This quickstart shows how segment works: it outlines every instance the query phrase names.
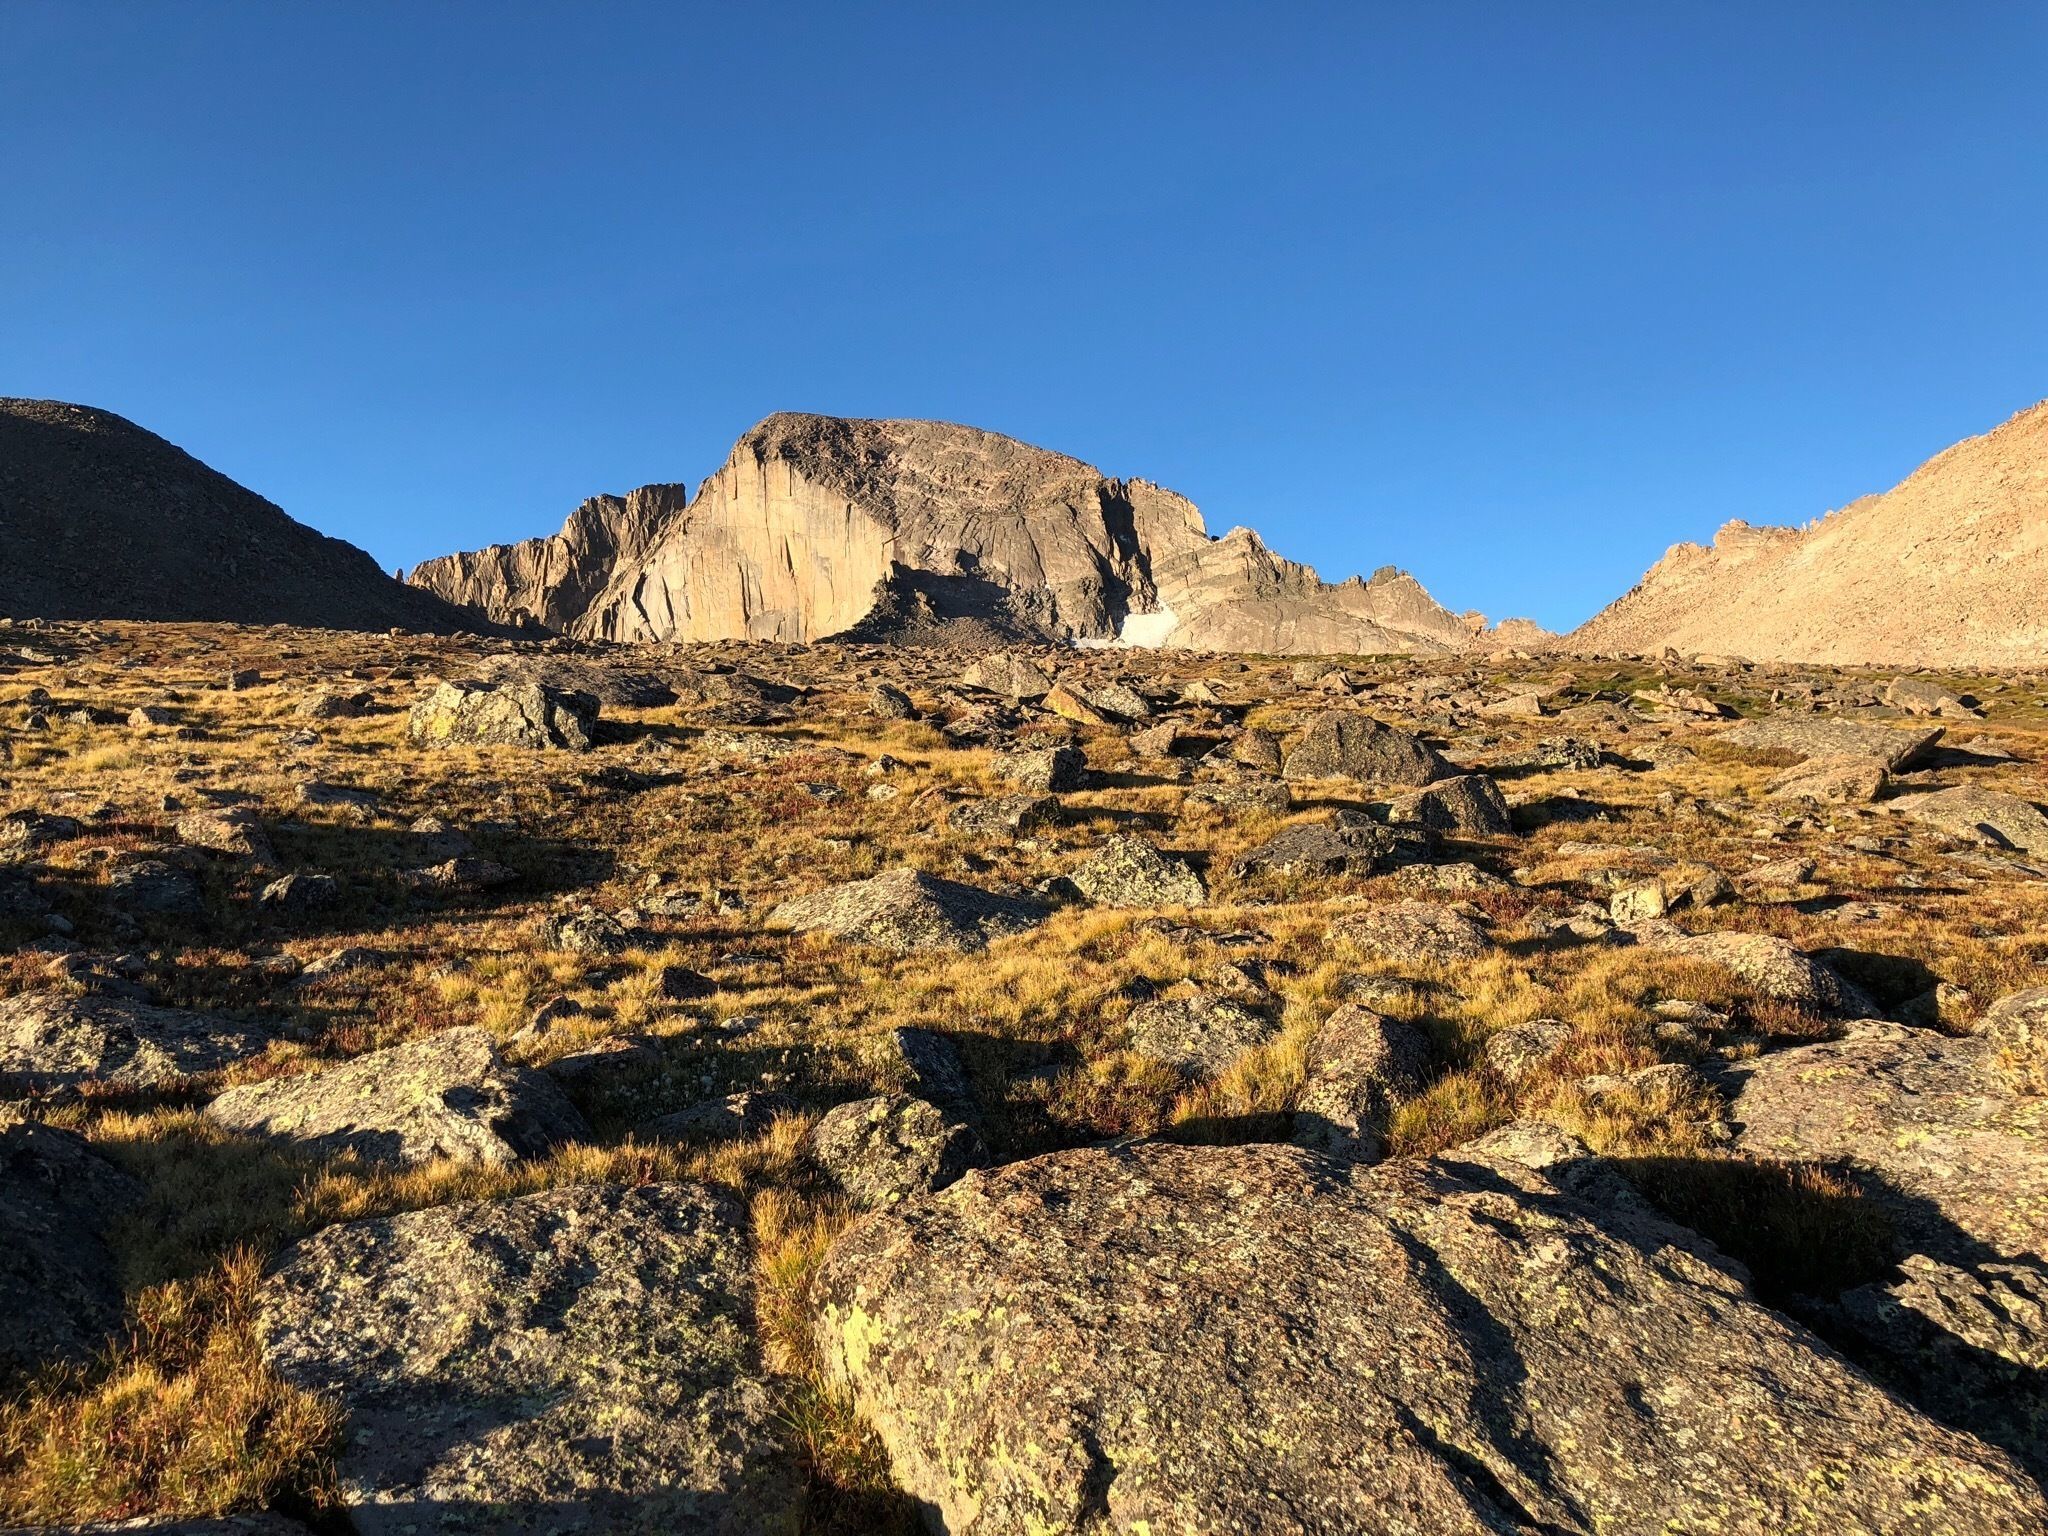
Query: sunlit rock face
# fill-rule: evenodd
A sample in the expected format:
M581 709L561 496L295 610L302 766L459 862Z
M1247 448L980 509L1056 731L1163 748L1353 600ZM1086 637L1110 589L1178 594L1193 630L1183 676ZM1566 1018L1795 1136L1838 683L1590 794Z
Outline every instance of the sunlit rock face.
M504 623L532 622L574 636L618 641L744 639L805 642L850 633L883 640L962 626L997 634L1075 642L1285 653L1444 650L1468 645L1480 621L1445 611L1410 576L1388 569L1367 580L1325 585L1310 568L1277 557L1246 528L1212 539L1191 501L1144 480L1112 480L1084 462L985 431L953 424L777 414L750 431L691 498L671 484L585 502L557 536L441 558L416 568L412 582Z

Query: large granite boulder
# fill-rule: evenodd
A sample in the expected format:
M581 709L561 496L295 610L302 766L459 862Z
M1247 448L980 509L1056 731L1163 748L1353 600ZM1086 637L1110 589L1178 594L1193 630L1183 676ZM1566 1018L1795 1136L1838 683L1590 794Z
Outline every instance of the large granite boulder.
M582 1118L550 1077L503 1061L485 1029L469 1026L447 1030L319 1070L228 1089L207 1106L206 1117L231 1131L289 1143L321 1155L350 1154L371 1162L405 1165L444 1160L496 1166L543 1155L561 1143L589 1137Z
M1388 819L1395 824L1417 826L1428 831L1470 835L1504 835L1514 831L1510 810L1497 783L1486 774L1459 774L1433 783L1392 803Z
M43 990L0 1000L0 1085L27 1088L66 1088L89 1084L149 1088L223 1070L239 1061L261 1053L271 1041L271 1032L264 1027L188 1010L156 1006L114 995L77 996Z
M1358 1004L1343 1004L1322 1023L1308 1051L1303 1085L1296 1102L1294 1143L1336 1156L1372 1162L1384 1154L1387 1123L1395 1107L1424 1088L1431 1052L1427 1039L1412 1024L1385 1017Z
M881 1438L896 1478L954 1536L1215 1531L1274 1536L1359 1532L1473 1536L1526 1532L1613 1536L1953 1533L2033 1533L2048 1521L2048 1500L2008 1457L1903 1405L1789 1319L1756 1303L1736 1265L1602 1181L1528 1167L1512 1137L1428 1161L1363 1166L1288 1147L1142 1144L1064 1152L970 1176L940 1195L870 1217L839 1239L814 1282L815 1339L826 1370Z
M1281 772L1287 780L1346 779L1363 782L1421 786L1454 775L1456 770L1421 739L1363 714L1350 711L1328 711L1316 718L1285 758Z
M143 1190L72 1131L37 1123L0 1124L0 1310L8 1321L0 1331L0 1386L11 1376L28 1374L52 1363L81 1364L101 1347L122 1321L123 1300L118 1267L107 1240L107 1223L142 1203Z
M2048 817L2035 804L2016 795L1970 785L1897 797L1885 807L1962 840L1982 842L2038 856L2048 856Z
M1909 727L1853 721L1830 717L1778 714L1747 720L1718 733L1716 742L1750 751L1785 753L1800 759L1855 757L1875 761L1888 771L1906 767L1932 747L1944 734L1944 727Z
M1240 878L1272 874L1328 877L1343 874L1370 876L1392 855L1396 841L1387 830L1358 811L1339 811L1329 820L1286 826L1235 860L1232 872Z
M407 726L409 738L419 746L506 745L535 750L588 751L601 705L589 694L559 690L533 681L492 684L458 681L440 683L422 695L411 709Z
M348 1416L336 1468L337 1493L353 1530L364 1536L419 1536L449 1532L702 1532L728 1536L797 1530L802 1481L782 1447L776 1407L753 1342L745 1216L728 1197L691 1184L569 1185L513 1199L451 1205L324 1229L285 1253L259 1293L257 1326L267 1364L290 1384L335 1400Z
M1450 966L1482 958L1496 946L1482 921L1474 914L1451 905L1417 900L1399 900L1374 903L1343 914L1329 930L1329 937L1349 944L1375 959L1406 966Z
M1280 1032L1276 1022L1230 997L1204 993L1191 996L1161 998L1141 1004L1127 1019L1128 1043L1132 1052L1167 1065L1188 1077L1202 1081L1218 1076L1244 1053L1266 1043Z
M1671 933L1653 941L1664 952L1718 966L1754 997L1780 1002L1820 1014L1858 1018L1870 1017L1876 1011L1859 989L1822 962L1802 953L1787 941L1772 935L1718 931L1695 935Z
M926 949L979 950L993 939L1025 931L1044 919L1045 909L1032 902L1004 896L909 869L899 869L862 881L846 883L782 903L768 914L768 925L806 933L820 932L899 953Z

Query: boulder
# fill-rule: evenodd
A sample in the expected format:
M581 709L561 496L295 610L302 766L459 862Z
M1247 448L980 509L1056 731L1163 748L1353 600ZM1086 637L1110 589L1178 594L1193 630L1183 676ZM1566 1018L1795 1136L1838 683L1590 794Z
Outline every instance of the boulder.
M1318 716L1284 759L1282 774L1287 780L1344 779L1373 783L1420 786L1454 775L1456 771L1424 741L1363 714L1349 711L1328 711Z
M32 1089L106 1085L134 1088L156 1088L190 1077L218 1072L264 1051L271 1039L270 1029L189 1010L156 1006L113 995L72 996L44 990L0 1000L0 1085Z
M81 1365L100 1349L123 1321L123 1300L119 1267L106 1239L108 1223L142 1205L144 1190L73 1132L36 1122L0 1124L0 1308L8 1322L0 1332L0 1383L56 1363Z
M1018 794L960 803L948 813L948 826L974 838L990 840L1011 840L1032 835L1058 825L1061 819L1060 802L1050 794Z
M1981 718L1981 711L1971 705L1945 685L1932 679L1900 677L1894 679L1885 689L1884 700L1886 705L1914 716L1965 719Z
M265 885L257 897L259 908L289 918L302 918L331 908L339 902L343 893L342 881L329 874L299 871L287 874Z
M1929 793L1905 795L1888 802L1887 808L1961 839L1986 843L2038 856L2048 856L2048 819L2034 803L2012 794L1968 785Z
M1015 699L1031 699L1043 697L1054 686L1045 672L1029 659L1008 653L991 653L976 659L963 674L962 681L965 686Z
M1721 1075L1739 1150L1755 1156L1851 1165L1876 1177L1869 1193L1889 1209L1909 1248L1953 1260L1983 1254L2048 1258L2048 1097L2021 1091L1999 1068L1999 1042L1983 1036L1960 1038L1873 1021L1850 1024L1840 1039L1780 1050L1725 1066Z
M73 817L47 814L30 809L20 809L0 816L0 852L28 853L83 836L86 828Z
M1234 861L1233 872L1239 879L1267 874L1329 876L1344 874L1369 877L1394 852L1395 840L1385 829L1359 812L1339 811L1331 820L1287 826Z
M1201 994L1185 997L1157 999L1140 1005L1127 1018L1128 1046L1134 1053L1160 1062L1195 1080L1207 1080L1218 1076L1247 1051L1262 1045L1280 1032L1273 1020L1228 997Z
M1786 940L1770 935L1718 931L1695 935L1679 933L1653 941L1662 951L1720 966L1753 996L1789 1004L1818 1014L1858 1018L1871 1017L1875 1010L1861 991L1824 964L1800 952Z
M1111 716L1062 684L1053 686L1040 701L1042 707L1052 714L1076 724L1091 726L1105 726L1111 724Z
M1086 786L1088 775L1085 757L1076 747L1063 745L1050 748L1002 752L993 757L991 768L997 777L1023 790L1041 793L1054 793L1078 790Z
M807 933L818 932L896 952L933 949L975 952L994 939L1022 932L1042 921L1046 911L1036 904L903 868L866 880L838 885L780 904L767 915L768 926Z
M2039 986L2008 995L1995 1002L1980 1021L1978 1035L1992 1048L1996 1066L2019 1092L2048 1095L2048 986Z
M869 697L869 710L878 718L890 720L916 720L918 713L909 695L900 688L885 682L877 682L871 690Z
M1770 798L1842 804L1867 804L1877 799L1889 785L1885 765L1877 758L1857 756L1811 757L1774 778L1766 788Z
M1464 774L1438 780L1415 793L1396 799L1389 808L1388 819L1394 824L1418 826L1430 831L1469 835L1505 835L1514 831L1510 810L1496 782L1485 774Z
M1512 1087L1519 1084L1557 1059L1574 1035L1571 1025L1558 1019L1538 1019L1500 1029L1488 1037L1483 1048L1483 1058L1487 1066Z
M1207 900L1207 890L1199 874L1185 860L1162 851L1145 840L1129 835L1116 835L1066 877L1088 902L1114 908L1144 908L1178 905L1201 905Z
M1889 771L1906 767L1936 743L1944 733L1944 727L1910 728L1833 718L1779 714L1747 720L1718 733L1715 739L1721 744L1751 751L1790 753L1799 759L1855 757L1875 761Z
M729 1197L689 1183L636 1185L574 1184L506 1200L448 1205L324 1229L286 1252L258 1293L257 1326L266 1364L288 1383L336 1402L348 1416L335 1467L336 1493L352 1529L367 1536L456 1531L702 1532L722 1536L798 1530L802 1489L750 1331L750 1260L743 1213Z
M1231 741L1229 755L1231 760L1243 766L1269 773L1280 773L1283 762L1283 752L1280 740L1270 732L1257 729L1245 729Z
M536 682L479 683L458 681L440 683L420 697L408 715L408 738L419 746L504 745L533 750L588 751L601 706L593 695L556 689Z
M590 1136L579 1114L550 1077L504 1062L485 1029L469 1026L447 1030L318 1070L228 1089L208 1104L205 1117L230 1131L290 1144L323 1157L349 1153L367 1162L406 1165L445 1159L468 1164L505 1165Z
M1478 919L1454 906L1414 900L1375 903L1343 915L1330 929L1329 936L1346 942L1372 956L1392 963L1414 965L1447 965L1479 959L1494 948L1493 941Z
M206 917L206 907L201 887L192 872L161 859L130 856L111 866L106 877L106 902L113 910L135 919L194 923Z
M1436 1536L1553 1533L1878 1536L1907 1530L2018 1535L2048 1522L2048 1502L2008 1457L1901 1404L1791 1321L1755 1302L1735 1265L1598 1180L1526 1167L1509 1137L1431 1160L1359 1166L1290 1147L1141 1144L1060 1152L969 1177L942 1194L860 1222L835 1244L813 1284L814 1338L825 1370L881 1439L896 1480L948 1530L982 1536L1203 1531L1298 1536L1344 1531Z
M1377 1161L1384 1153L1387 1121L1392 1109L1424 1088L1431 1052L1427 1039L1415 1027L1355 1004L1344 1004L1322 1023L1308 1052L1304 1084L1297 1099L1293 1142L1317 1151L1361 1161Z
M548 949L597 957L615 956L631 946L632 935L626 927L611 915L587 908L548 917L539 924L538 935L541 943Z
M188 845L248 860L259 865L275 864L276 856L260 819L253 811L243 808L189 811L178 818L175 828L180 841Z
M989 1154L975 1130L923 1099L897 1093L844 1103L827 1112L812 1130L809 1146L812 1157L857 1207L880 1207L947 1187L972 1168L986 1165Z

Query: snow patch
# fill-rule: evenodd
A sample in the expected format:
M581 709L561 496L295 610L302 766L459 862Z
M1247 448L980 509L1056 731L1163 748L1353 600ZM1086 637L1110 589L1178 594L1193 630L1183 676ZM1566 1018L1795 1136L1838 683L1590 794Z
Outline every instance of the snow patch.
M1178 617L1170 608L1162 607L1154 612L1141 614L1127 613L1121 624L1118 634L1113 638L1078 638L1074 644L1079 648L1160 648L1179 623Z

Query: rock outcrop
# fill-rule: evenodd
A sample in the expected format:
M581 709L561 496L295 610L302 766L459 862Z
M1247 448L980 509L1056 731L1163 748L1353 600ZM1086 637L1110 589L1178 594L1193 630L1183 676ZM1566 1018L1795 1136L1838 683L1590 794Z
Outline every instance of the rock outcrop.
M1431 1161L1359 1166L1289 1147L1137 1145L1060 1153L968 1177L940 1195L867 1218L836 1244L815 1282L815 1337L827 1369L883 1440L897 1481L961 1536L1209 1530L1288 1536L1341 1530L1464 1536L1513 1530L1655 1536L1677 1530L1772 1536L1785 1531L2019 1533L2048 1521L2048 1501L2010 1459L1904 1405L1788 1319L1756 1303L1737 1267L1618 1188L1528 1166L1510 1134Z
M367 630L391 628L441 632L481 628L480 618L390 577L366 552L298 523L277 507L155 435L110 412L54 401L0 398L0 549L0 616L75 619L201 620Z
M1891 491L1857 501L1803 528L1769 528L1733 520L1718 532L1711 548L1687 542L1673 546L1633 590L1565 639L1567 646L1590 651L1648 653L1671 647L1683 652L1734 653L1750 659L1923 667L2035 665L2048 653L2048 612L2039 595L2048 588L2048 401L2020 413L1992 432L1957 444L1931 459Z
M1273 553L1247 528L1212 539L1192 502L1145 480L1114 480L1081 461L968 426L779 413L742 436L726 463L687 499L671 484L585 502L557 536L427 561L410 573L413 584L502 623L537 622L573 636L614 640L813 640L849 633L884 640L967 626L975 636L1170 646L1269 653L1449 651L1469 645L1484 621L1444 610L1409 575L1390 569L1334 585Z
M267 1048L272 1035L267 1029L200 1012L152 1005L117 996L75 996L40 990L0 1000L0 1088L54 1089L93 1084L140 1088L164 1086L183 1078L216 1073Z
M0 1384L57 1362L81 1364L98 1350L121 1322L123 1299L118 1266L107 1241L107 1225L141 1204L144 1190L74 1133L45 1123L0 1124L0 1308L8 1322L0 1332Z
M797 1529L802 1490L781 1446L775 1405L749 1334L749 1266L742 1213L725 1197L689 1184L634 1186L574 1185L503 1201L450 1205L325 1229L286 1253L260 1293L258 1325L267 1363L291 1384L338 1401L349 1417L337 1464L337 1493L354 1530L373 1536L420 1531L695 1531L740 1536Z

